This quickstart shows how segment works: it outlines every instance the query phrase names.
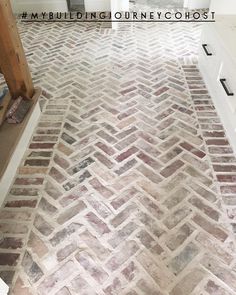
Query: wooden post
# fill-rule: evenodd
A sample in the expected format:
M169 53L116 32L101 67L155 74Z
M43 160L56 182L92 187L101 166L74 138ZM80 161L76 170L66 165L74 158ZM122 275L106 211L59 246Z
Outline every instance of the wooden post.
M12 97L16 98L19 96L30 99L34 96L34 89L31 76L18 31L16 24L15 18L12 11L10 0L0 0L0 65L1 71L4 76Z

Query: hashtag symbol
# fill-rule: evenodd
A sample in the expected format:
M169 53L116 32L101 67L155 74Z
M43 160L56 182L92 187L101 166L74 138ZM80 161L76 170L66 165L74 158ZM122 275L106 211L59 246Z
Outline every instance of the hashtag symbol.
M23 12L21 17L22 19L26 19L28 14L26 13L28 12Z

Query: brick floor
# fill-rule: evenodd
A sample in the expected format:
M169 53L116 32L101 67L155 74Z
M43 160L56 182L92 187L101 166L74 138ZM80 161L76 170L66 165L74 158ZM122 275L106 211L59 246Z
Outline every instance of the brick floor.
M114 294L129 295L232 295L236 293L236 254L235 243L236 221L236 161L219 118L196 65L196 58L201 26L197 24L145 24L121 25L118 31L104 30L100 24L68 24L20 24L21 33L36 84L41 86L44 91L41 98L42 116L3 208L0 212L0 229L4 234L4 239L0 244L0 275L11 287L11 295L110 295Z

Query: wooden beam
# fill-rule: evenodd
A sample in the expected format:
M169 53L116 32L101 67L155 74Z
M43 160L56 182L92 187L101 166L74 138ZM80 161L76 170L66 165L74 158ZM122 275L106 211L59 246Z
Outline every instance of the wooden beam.
M8 107L11 101L11 95L8 93L7 93L2 100L0 106L0 126L1 126L5 119L5 116L7 112Z
M31 76L23 48L17 28L16 21L11 8L10 0L0 0L0 67L10 91L12 97L15 98L21 96L29 99L33 97L34 93L34 89Z

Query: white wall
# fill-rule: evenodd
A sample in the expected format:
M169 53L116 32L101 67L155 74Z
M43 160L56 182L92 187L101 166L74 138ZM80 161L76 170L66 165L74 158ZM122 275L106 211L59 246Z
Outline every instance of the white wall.
M11 0L13 8L14 13L31 12L66 12L67 10L67 1L65 0Z
M117 10L120 11L129 11L129 0L110 0L112 1L116 1L117 3Z
M210 1L212 0L184 0L184 7L190 9L196 9L209 8L210 4ZM222 1L224 0L220 0Z
M115 18L114 16L116 12L127 11L129 11L129 0L111 0L111 8L112 16L112 20L115 20ZM113 29L117 29L118 27L118 22L113 21L112 23L112 27Z
M85 7L85 11L89 12L102 11L128 11L129 9L129 0L88 0L84 0Z
M18 13L27 12L63 12L67 11L67 0L11 0L14 12ZM84 0L85 9L87 12L104 11L111 11L111 7L116 7L116 11L129 11L129 0ZM83 3L83 0L72 0L72 3Z
M111 9L111 5L110 1L112 0L84 0L85 7L85 11L87 12L104 11L110 11Z
M211 0L210 10L216 12L216 14L236 14L236 0Z

